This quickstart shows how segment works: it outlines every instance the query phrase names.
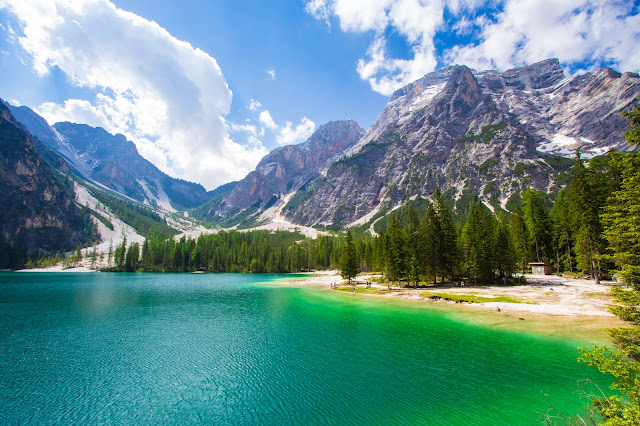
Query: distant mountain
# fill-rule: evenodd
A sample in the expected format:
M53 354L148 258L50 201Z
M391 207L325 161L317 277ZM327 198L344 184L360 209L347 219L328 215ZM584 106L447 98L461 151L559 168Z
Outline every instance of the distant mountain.
M96 128L82 124L63 122L49 126L45 119L27 107L11 107L16 119L25 125L29 131L51 149L65 158L73 170L82 177L96 183L103 185L124 195L155 207L160 207L170 210L195 207L209 200L211 196L201 185L170 177L159 170L139 154L134 144L122 135L112 135L100 127Z
M36 150L36 142L28 132L16 121L7 107L0 102L0 206L0 267L14 266L24 260L25 255L38 248L50 253L75 249L78 245L85 246L97 237L88 212L84 212L73 200L73 184L52 167Z
M531 186L542 191L556 191L566 180L566 171L572 162L566 159L578 148L588 157L604 154L611 148L627 151L623 133L630 126L620 114L638 104L636 97L640 92L640 79L637 73L619 73L608 68L573 77L566 77L556 58L500 73L495 71L477 72L465 66L451 66L429 74L395 92L376 121L339 161L334 162L324 176L306 184L284 209L287 219L299 224L344 226L368 223L378 212L382 213L417 197L429 197L437 186L459 201L465 192L477 194L492 208L506 208L510 198Z
M194 216L230 225L245 222L258 222L262 219L267 220L282 217L282 209L290 200L293 195L303 190L309 182L323 174L332 162L336 160L359 139L363 131L355 121L333 121L320 126L306 142L298 145L292 145L276 148L264 157L253 172L237 183L225 194L214 199L196 210Z

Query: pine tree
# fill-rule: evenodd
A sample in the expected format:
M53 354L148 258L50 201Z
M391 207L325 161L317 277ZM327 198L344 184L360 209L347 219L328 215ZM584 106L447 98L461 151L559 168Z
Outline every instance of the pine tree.
M628 145L632 147L640 145L640 106L633 107L633 109L622 114L622 116L628 119L630 123L631 130L624 132L625 138ZM638 99L640 100L640 95L638 95Z
M505 215L501 211L495 223L494 236L495 247L493 259L495 264L495 268L498 272L499 277L506 283L506 280L511 277L516 267L516 262L514 254L514 250L511 241L508 224Z
M526 226L521 208L518 204L515 209L510 218L510 233L516 259L516 261L522 272L523 275L530 261L530 248L528 242L528 236Z
M359 262L356 250L355 244L353 243L351 231L348 229L346 236L346 242L341 255L340 264L341 276L346 279L351 283L351 279L357 275L359 271Z
M405 245L404 238L398 217L395 213L392 213L390 226L385 234L386 242L385 241L387 262L387 279L390 281L397 281L399 282L405 270Z
M628 153L626 154L611 154L610 161L614 166L622 171L622 180L619 189L613 193L604 209L602 216L605 237L612 254L609 256L619 269L615 271L628 285L640 285L640 156L636 153Z
M439 257L438 264L441 269L443 282L447 274L451 279L454 274L454 266L456 265L458 257L458 245L456 232L449 209L444 203L442 196L437 186L434 195L434 207L439 226L439 234L438 255Z
M600 259L603 251L602 229L599 214L599 207L596 192L593 187L590 174L583 163L578 152L576 163L572 170L572 178L569 190L569 209L572 220L572 225L578 264L578 268L589 271L598 285L601 277Z
M124 263L124 270L127 272L134 272L137 268L139 257L139 243L135 243L130 245L127 251L126 256Z
M540 193L531 189L527 189L524 193L522 199L522 208L524 220L527 230L529 241L538 263L544 261L547 254L550 241L549 225L549 221L547 213L540 201Z
M495 236L495 219L487 207L480 200L471 203L467 221L463 229L463 236L467 268L471 277L474 279L491 280L494 276L493 268L494 264Z
M421 238L423 242L422 261L424 265L425 273L433 277L434 285L437 281L437 273L440 267L442 266L440 262L441 257L439 252L442 244L442 238L440 226L434 205L430 204L427 208L427 212L426 216L422 222L421 229Z
M557 270L563 269L573 271L573 262L571 248L572 248L571 235L571 219L569 209L569 205L567 197L567 193L564 189L559 191L558 195L551 209L549 214L552 224L553 245L556 253Z

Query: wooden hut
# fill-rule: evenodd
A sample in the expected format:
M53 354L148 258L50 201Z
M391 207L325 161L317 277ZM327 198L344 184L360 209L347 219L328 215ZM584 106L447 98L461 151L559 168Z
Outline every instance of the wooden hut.
M551 265L547 264L544 262L533 262L528 264L530 265L532 271L532 275L549 275L552 273L552 269Z

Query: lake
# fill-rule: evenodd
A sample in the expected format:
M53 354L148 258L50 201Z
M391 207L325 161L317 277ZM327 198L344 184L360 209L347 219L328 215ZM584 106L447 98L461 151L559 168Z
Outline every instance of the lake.
M580 412L585 402L575 392L578 379L595 378L605 389L608 381L577 359L576 343L530 334L499 331L456 320L455 314L429 308L428 304L394 303L302 287L288 287L265 283L285 277L281 275L236 274L88 274L0 273L0 423L40 424L99 423L134 424L416 424L441 425L540 424L538 413L548 410L550 402L566 414Z

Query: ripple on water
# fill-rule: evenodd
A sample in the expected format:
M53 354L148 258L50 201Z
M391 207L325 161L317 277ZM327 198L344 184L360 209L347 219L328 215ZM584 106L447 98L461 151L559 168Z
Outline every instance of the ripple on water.
M582 404L572 392L578 379L595 376L592 370L575 362L577 351L570 345L557 340L498 332L456 322L442 313L333 298L304 289L254 285L256 275L93 274L72 275L0 274L0 309L4 318L0 336L0 423L272 424L539 424L537 413L548 409L541 391L548 393L554 405L568 412L577 412Z

